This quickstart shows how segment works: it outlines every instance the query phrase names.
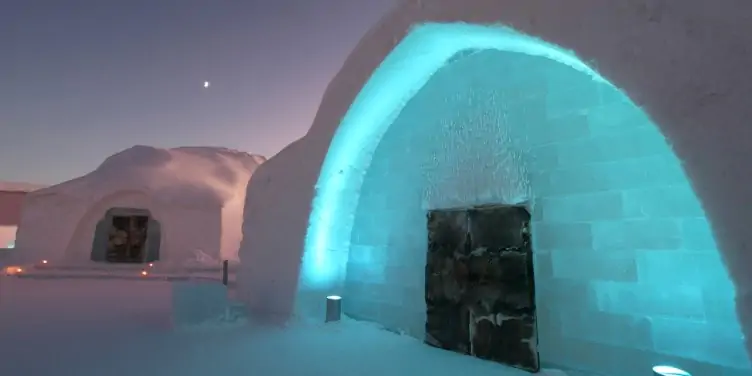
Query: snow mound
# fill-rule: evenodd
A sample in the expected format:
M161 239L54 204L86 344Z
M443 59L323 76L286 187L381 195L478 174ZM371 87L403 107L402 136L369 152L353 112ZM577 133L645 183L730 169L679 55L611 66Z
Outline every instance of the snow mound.
M167 149L138 145L122 151L107 158L93 171L81 177L30 193L25 200L16 246L30 262L37 262L41 259L73 261L80 262L90 260L96 225L112 214L111 210L123 208L145 210L159 223L159 235L160 262L183 263L195 258L198 249L211 259L236 261L241 235L242 215L248 181L258 166L266 161L265 157L220 147L182 147Z

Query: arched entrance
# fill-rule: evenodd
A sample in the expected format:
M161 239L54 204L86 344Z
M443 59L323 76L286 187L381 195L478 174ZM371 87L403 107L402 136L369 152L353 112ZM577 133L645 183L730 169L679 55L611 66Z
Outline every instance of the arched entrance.
M160 222L153 218L149 210L145 209L121 208L112 208L107 210L104 217L96 223L91 252L91 261L125 263L146 263L160 260L161 230Z
M555 227L532 225L536 246L536 277L572 270L567 280L577 282L579 267L593 262L582 253L542 252L544 245L570 249L589 236L594 251L593 232L611 235L607 244L612 265L602 258L598 270L607 278L628 277L636 269L624 267L633 258L622 242L654 235L653 248L663 239L664 251L683 243L681 253L641 249L641 257L650 256L652 279L663 284L610 285L609 293L594 293L594 285L561 281L548 301L597 308L566 316L564 311L553 311L552 321L569 325L540 338L542 360L616 375L649 373L650 364L665 362L685 364L694 373L746 375L750 369L743 353L741 324L749 339L752 304L752 276L743 269L752 261L747 249L752 239L747 227L750 183L743 162L751 159L747 121L752 113L744 98L752 88L745 71L752 62L747 16L751 4L740 2L709 3L693 0L677 5L662 1L626 2L536 0L523 3L511 0L403 1L364 37L327 89L310 132L271 159L257 171L249 185L246 219L242 249L244 299L255 312L289 316L294 296L296 314L320 317L325 295L342 293L346 312L370 304L378 322L394 328L406 327L405 322L421 323L426 313L413 305L411 311L397 309L420 298L422 273L399 273L420 264L424 249L391 254L377 247L359 245L372 228L374 245L393 244L404 214L421 213L413 207L397 207L389 220L361 227L358 222L367 223L366 207L396 207L376 191L391 197L427 177L411 159L396 156L435 142L393 144L389 159L378 154L390 135L404 136L420 128L421 118L403 121L412 101L449 60L463 61L460 52L493 50L541 58L561 67L592 66L629 95L624 112L650 121L649 132L670 138L673 161L634 166L619 176L612 168L595 176L571 171L530 184L533 216L560 222ZM672 178L685 193L656 193L651 200L631 195L630 201L670 204L677 210L698 209L698 205L711 221L700 215L676 228L677 221L656 221L656 226L606 226L602 218L580 227L586 217L611 208L613 213L640 208L631 214L659 218L658 206L627 205L624 195L609 195L627 186L604 190L598 200L573 201L542 197L548 182L557 180L556 188L583 189L569 183L633 183L635 177ZM665 309L631 322L592 312L618 310L619 304ZM391 171L394 184L367 184L382 181L378 172ZM549 129L582 130L588 127L552 127L552 119L542 119ZM419 256L409 264L388 263L406 255ZM447 102L434 101L433 111L446 114ZM499 25L509 25L524 34L537 36L552 44L518 34ZM440 181L448 184L461 177L462 165L457 165L458 173ZM607 339L619 337L615 330L629 328L619 344ZM547 161L541 149L531 161L541 165ZM582 99L579 95L564 95L557 104ZM372 279L359 290L352 282L356 278ZM582 153L565 153L569 167ZM626 142L606 149L613 157ZM586 82L587 70L577 69L580 83ZM278 202L273 211L261 208L265 202ZM406 217L414 224L426 217L418 215ZM579 58L550 44L574 50ZM484 108L498 108L480 97ZM541 243L539 238L558 239L555 243ZM400 295L395 282L406 282ZM623 236L625 229L642 236ZM428 199L419 209L431 210ZM435 192L451 192L451 184ZM695 250L711 250L696 258ZM603 122L625 117L605 116ZM281 237L277 223L286 224ZM473 202L454 200L452 206ZM522 172L512 168L506 175ZM303 266L297 267L302 252Z
M575 57L551 45L503 28L463 25L425 25L410 33L372 76L348 111L331 143L319 177L307 234L297 301L300 312L315 306L321 291L335 292L350 297L346 312L423 338L431 313L425 306L428 284L426 270L426 210L482 204L526 205L531 208L536 266L537 306L537 327L544 360L588 370L615 370L616 364L597 364L577 356L588 348L612 356L640 351L635 370L649 366L654 359L667 358L711 369L748 369L748 361L740 328L734 314L734 291L701 205L678 159L654 122L626 96ZM462 52L460 36L477 33L479 43L470 53ZM724 353L710 353L706 343L725 343ZM528 335L517 338L522 348L538 340ZM720 293L713 305L703 301L704 295ZM469 325L467 342L483 320ZM686 332L707 334L675 340ZM465 345L439 343L441 347L458 349ZM505 323L488 330L502 332ZM457 322L449 315L439 322ZM708 311L720 307L724 314ZM689 272L704 265L703 272Z

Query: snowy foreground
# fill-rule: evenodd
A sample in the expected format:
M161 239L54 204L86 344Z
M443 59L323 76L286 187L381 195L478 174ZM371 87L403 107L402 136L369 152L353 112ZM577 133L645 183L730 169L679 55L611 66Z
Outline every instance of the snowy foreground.
M69 279L22 279L0 276L0 375L54 376L122 376L141 375L210 376L233 375L317 376L330 375L390 376L409 375L455 376L461 374L505 376L521 376L529 373L429 347L414 339L390 333L371 324L349 321L333 324L297 324L282 328L264 327L251 324L232 327L211 327L200 330L174 330L171 325L170 282L159 281ZM538 375L561 375L558 371Z

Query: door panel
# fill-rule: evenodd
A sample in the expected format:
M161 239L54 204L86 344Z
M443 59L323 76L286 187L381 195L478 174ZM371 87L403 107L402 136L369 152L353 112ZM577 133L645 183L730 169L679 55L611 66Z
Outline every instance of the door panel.
M524 207L506 206L487 206L464 209L436 210L428 213L429 245L426 270L426 299L427 307L426 342L434 346L502 363L534 372L540 369L537 348L535 293L530 235L530 214Z
M425 296L427 311L426 334L426 342L433 346L469 355L470 347L469 321L469 311L464 307L463 297L465 278L467 271L465 262L470 250L467 212L458 210L451 211L434 211L428 213L429 238L426 271L426 291Z

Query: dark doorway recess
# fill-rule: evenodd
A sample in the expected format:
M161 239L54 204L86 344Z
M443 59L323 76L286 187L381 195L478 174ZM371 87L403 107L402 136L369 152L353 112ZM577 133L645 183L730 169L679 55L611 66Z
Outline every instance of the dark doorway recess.
M106 213L104 218L97 223L94 236L91 257L92 261L98 261L116 263L147 263L159 260L161 240L161 224L151 216L148 210L142 209L112 208Z
M427 215L428 234L429 238L426 271L426 291L425 296L427 308L426 343L433 346L501 363L536 373L540 368L537 346L535 292L530 227L530 212L523 206L490 205L467 208L432 210Z
M106 257L106 261L111 262L134 263L141 263L145 261L145 250L147 234L147 228L149 220L148 216L113 216L112 223L108 236L108 243Z

